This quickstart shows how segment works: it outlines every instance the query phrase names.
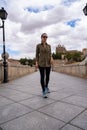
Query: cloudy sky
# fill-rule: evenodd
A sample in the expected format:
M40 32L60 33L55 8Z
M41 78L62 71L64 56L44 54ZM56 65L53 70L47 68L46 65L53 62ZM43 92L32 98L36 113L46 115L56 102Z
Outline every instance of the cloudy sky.
M6 46L6 50L9 54L9 58L11 58L18 59L27 57L28 58L33 58L35 57L36 45L41 42L41 38L40 37L43 32L46 32L48 35L48 42L51 46L52 48L52 52L55 52L56 47L60 44L65 46L67 50L81 50L81 52L83 48L87 48L87 17L84 15L83 10L84 6L85 6L87 1L85 0L0 0L0 8L4 7L8 14L8 16L5 22L5 36L6 40L5 44ZM1 60L1 55L3 51L2 33L2 29L0 27L0 58ZM1 24L2 23L0 19L0 26Z

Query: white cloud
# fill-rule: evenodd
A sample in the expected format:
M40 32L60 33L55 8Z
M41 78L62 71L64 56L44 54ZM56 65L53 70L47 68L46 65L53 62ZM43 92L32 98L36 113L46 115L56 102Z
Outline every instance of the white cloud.
M68 3L68 0L65 1L69 4L65 4L64 1L66 0L38 0L16 0L18 1L12 0L2 0L1 5L5 5L4 6L8 13L8 17L5 23L6 41L6 46L7 50L11 50L9 52L10 57L17 58L25 57L29 57L31 58L35 57L36 44L40 43L40 36L43 32L47 32L49 37L48 39L48 43L51 44L52 48L52 52L55 51L56 47L59 43L65 46L67 50L68 49L73 49L81 50L86 47L87 47L87 35L86 37L87 31L87 17L84 15L83 10L84 6L86 5L85 0L75 0L70 3ZM79 20L74 28L73 26L73 28L67 25L67 21L68 22L76 19L80 19L80 22ZM0 46L2 43L2 32L0 28ZM29 11L28 8L34 9L38 9L38 12ZM46 10L45 11L44 7L53 7L51 8L46 8ZM1 45L0 47L0 53L2 49L3 49ZM16 53L16 51L18 52L20 53ZM13 50L14 54L12 52ZM1 20L0 22L1 24Z

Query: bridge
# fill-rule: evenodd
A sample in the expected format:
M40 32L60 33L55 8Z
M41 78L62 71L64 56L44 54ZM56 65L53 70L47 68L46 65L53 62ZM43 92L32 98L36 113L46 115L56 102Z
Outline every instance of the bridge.
M80 78L67 75L51 71L50 80L49 87L51 92L45 100L42 96L40 82L39 83L40 77L38 70L37 72L31 74L14 80L9 82L5 84L0 84L0 129L3 130L87 130L87 79Z

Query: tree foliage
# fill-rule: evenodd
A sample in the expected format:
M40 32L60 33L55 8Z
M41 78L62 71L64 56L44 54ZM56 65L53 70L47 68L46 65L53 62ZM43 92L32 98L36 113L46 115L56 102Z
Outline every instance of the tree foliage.
M61 57L62 53L55 53L57 54L53 53L52 55L53 59L61 59Z
M35 65L35 57L34 59L22 58L18 61L23 65L27 65L31 66Z
M72 53L68 52L67 54L66 52L66 57L68 60L68 61L72 60L70 61L76 61L77 62L81 61L82 57L82 56L81 52L76 52Z
M66 57L68 61L74 61L78 62L82 60L82 53L80 52L76 52L70 53L72 52L66 52L65 54L63 53L52 53L52 54L53 59L62 59L62 55L64 55L65 59Z

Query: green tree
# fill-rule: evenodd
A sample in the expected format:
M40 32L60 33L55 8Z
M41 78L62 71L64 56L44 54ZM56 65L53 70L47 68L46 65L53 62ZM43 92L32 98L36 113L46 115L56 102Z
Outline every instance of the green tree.
M72 53L68 52L66 54L66 59L67 57L68 61L74 61L78 62L81 61L81 54L82 56L81 52L76 52Z
M53 59L61 59L62 53L55 53L57 54L53 53L52 55Z
M81 52L75 52L73 55L73 60L79 62L77 61L81 61Z
M27 58L21 58L19 61L21 64L26 65Z
M66 54L66 58L68 59L69 62L72 58L73 60L73 57L71 53L67 52Z
M29 57L29 59L25 58L22 58L18 61L23 65L27 65L31 66L35 65L35 57L34 59L30 59Z

